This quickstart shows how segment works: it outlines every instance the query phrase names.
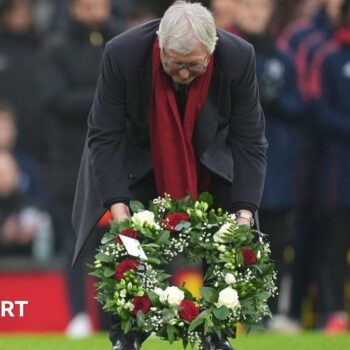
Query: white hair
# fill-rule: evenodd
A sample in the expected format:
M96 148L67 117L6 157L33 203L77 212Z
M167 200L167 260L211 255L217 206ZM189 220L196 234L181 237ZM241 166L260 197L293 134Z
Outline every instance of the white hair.
M207 48L209 55L214 51L216 43L216 29L213 16L210 11L199 3L191 3L184 1L176 1L173 5L168 8L160 22L159 31L159 44L161 49L165 48L173 50L179 54L186 55L190 53L198 42L202 43Z

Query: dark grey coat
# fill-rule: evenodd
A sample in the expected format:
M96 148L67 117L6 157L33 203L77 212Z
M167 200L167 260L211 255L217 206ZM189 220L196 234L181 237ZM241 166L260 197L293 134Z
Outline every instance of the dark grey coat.
M73 223L77 236L73 265L76 260L89 235L98 221L105 211L104 203L114 198L140 199L146 202L156 196L150 148L149 125L149 111L151 91L152 49L159 23L157 19L130 30L116 37L107 43L102 64L101 73L92 108L88 120L89 129L80 167L73 210ZM259 206L263 190L266 162L266 154L267 144L264 133L265 125L264 117L259 101L258 87L255 72L255 57L253 47L245 41L224 31L218 30L219 39L215 53L215 63L213 75L207 98L197 120L193 140L196 154L201 163L212 172L212 184L211 191L215 198L217 204L229 209L237 203L248 204L255 209Z

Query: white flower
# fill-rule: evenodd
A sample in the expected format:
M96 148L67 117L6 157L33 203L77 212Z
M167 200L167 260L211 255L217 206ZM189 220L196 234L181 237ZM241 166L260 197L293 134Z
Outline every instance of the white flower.
M229 216L231 220L235 221L236 220L236 216L233 212L232 214L229 215L231 216Z
M124 289L120 291L120 296L123 298L125 298L127 294L127 291Z
M171 287L167 287L165 291L169 305L174 306L178 305L177 306L181 304L182 300L184 300L185 296L184 292L178 288L174 286Z
M215 243L216 242L221 243L225 243L225 239L224 241L223 237L226 234L228 234L228 230L230 229L231 225L230 223L226 223L215 233L213 237Z
M132 217L132 221L135 225L142 226L146 224L154 224L155 222L155 217L153 212L146 210L141 212L135 213Z
M231 287L227 287L219 293L219 296L218 301L216 304L217 307L225 306L232 310L238 309L240 305L237 291Z
M219 245L219 247L217 248L219 252L225 252L226 250L226 246L224 245Z
M260 249L257 253L257 259L258 261L261 257L261 254Z
M130 309L128 310L133 311L134 307L135 307L133 303L130 301L128 301L124 306L125 309Z
M234 275L230 273L227 273L225 277L225 280L226 284L230 285L235 283L236 281L236 279Z
M165 291L160 288L155 288L155 291L154 291L159 297L159 299L161 303L165 303L167 300L167 295L166 291Z

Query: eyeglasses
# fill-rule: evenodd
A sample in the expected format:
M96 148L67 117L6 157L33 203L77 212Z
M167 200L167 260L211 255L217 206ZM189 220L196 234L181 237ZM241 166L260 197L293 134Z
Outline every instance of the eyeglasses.
M194 73L202 73L206 70L208 65L209 57L207 59L207 63L203 64L183 63L177 62L167 57L164 50L163 49L163 54L164 58L163 62L166 68L170 71L178 71L184 68L185 68Z

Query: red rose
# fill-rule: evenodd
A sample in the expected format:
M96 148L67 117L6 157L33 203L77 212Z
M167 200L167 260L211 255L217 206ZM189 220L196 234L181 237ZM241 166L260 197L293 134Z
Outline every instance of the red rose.
M136 271L139 264L136 260L127 258L118 264L115 269L115 275L116 279L120 281L123 277L123 274L128 271L132 270Z
M189 222L190 220L190 218L188 214L187 213L177 212L176 213L170 214L163 222L165 225L167 230L174 231L176 226L181 222L184 221Z
M134 308L132 312L133 315L136 316L138 311L142 311L144 313L142 314L147 314L151 306L151 302L148 296L135 296L133 300Z
M120 231L120 234L128 237L136 239L138 238L138 234L137 231L132 228L131 228ZM116 240L117 243L123 244L122 241L118 235L115 240Z
M257 261L257 257L256 252L250 249L243 249L242 252L243 257L245 266L246 265L252 265L256 263Z
M179 314L181 318L187 321L191 322L200 314L200 310L194 303L194 302L187 300L183 300L180 305L180 310Z

